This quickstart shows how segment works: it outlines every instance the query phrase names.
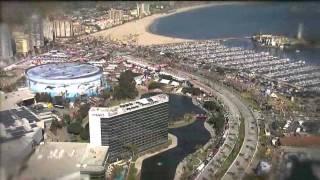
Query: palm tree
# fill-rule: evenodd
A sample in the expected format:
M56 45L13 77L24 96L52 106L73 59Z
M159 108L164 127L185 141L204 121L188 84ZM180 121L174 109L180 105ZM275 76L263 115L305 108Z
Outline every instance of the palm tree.
M138 150L138 149L137 145L133 144L134 143L130 143L124 146L124 148L128 150L132 153L132 159L135 159L135 156Z

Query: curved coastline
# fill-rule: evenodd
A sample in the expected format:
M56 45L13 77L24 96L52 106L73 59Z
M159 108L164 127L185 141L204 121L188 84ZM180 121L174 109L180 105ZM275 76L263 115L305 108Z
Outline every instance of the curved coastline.
M109 37L113 40L122 42L127 43L130 41L128 37L131 35L136 35L136 44L144 46L161 44L176 43L191 41L195 41L191 39L185 39L166 36L155 34L150 31L150 28L155 21L161 18L188 11L214 6L232 4L239 2L213 2L213 3L181 8L177 9L175 12L167 14L164 13L160 14L156 14L140 19L136 20L105 30L89 35L89 36L100 37Z
M152 22L147 25L146 29L146 33L152 34L157 36L161 36L166 38L181 39L187 41L195 41L198 39L175 38L177 37L172 36L157 34L156 30L152 30L155 29L158 23L159 22L156 22L163 18L174 15L186 12L188 11L188 12L204 8L207 8L215 6L229 5L240 4L245 4L242 2L226 2L220 1L222 2L217 1L219 2L213 2L209 4L205 4L189 7L180 8L175 11L175 12L167 14L165 13L160 14L162 15L162 16L155 18ZM176 42L171 42L174 43ZM171 43L170 41L169 43Z

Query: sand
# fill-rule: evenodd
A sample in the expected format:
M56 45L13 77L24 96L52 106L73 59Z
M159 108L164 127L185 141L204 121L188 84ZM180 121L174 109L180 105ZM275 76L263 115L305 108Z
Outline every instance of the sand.
M147 46L146 45L164 44L171 43L177 43L181 42L192 41L191 39L182 39L158 35L148 32L149 27L153 22L159 18L165 17L174 14L192 10L204 7L229 4L232 2L217 2L215 3L207 4L190 7L181 8L176 10L174 13L166 14L156 14L137 20L120 25L112 28L95 33L91 34L91 36L99 37L100 36L105 38L108 37L113 40L115 40L119 42L128 43L130 42L134 44Z

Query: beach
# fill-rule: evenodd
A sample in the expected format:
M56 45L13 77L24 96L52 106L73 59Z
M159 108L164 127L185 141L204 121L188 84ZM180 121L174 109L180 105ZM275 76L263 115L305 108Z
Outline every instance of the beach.
M150 25L158 19L175 14L200 8L218 5L230 4L230 2L213 3L181 8L177 9L174 13L164 14L165 13L160 14L156 14L136 20L105 30L95 33L91 34L91 36L109 38L116 41L120 41L124 43L130 42L130 36L132 37L131 40L135 39L135 44L144 46L160 44L175 43L190 41L193 41L190 39L181 39L177 38L169 37L153 34L148 31Z

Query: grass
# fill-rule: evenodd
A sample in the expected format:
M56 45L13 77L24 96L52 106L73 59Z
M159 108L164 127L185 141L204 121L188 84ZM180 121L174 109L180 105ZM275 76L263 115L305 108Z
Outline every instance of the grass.
M196 118L191 114L187 114L180 120L179 120L169 123L169 128L177 128L189 125L190 124L191 124L196 121Z
M260 108L256 101L252 98L252 95L248 92L242 92L241 95L247 102L248 103L255 109L259 110Z
M238 140L230 154L227 158L223 163L215 178L217 179L221 179L222 177L226 172L231 165L232 163L235 159L240 151L242 145L244 140L245 130L244 119L242 117L240 118L241 122L239 132L239 136Z

